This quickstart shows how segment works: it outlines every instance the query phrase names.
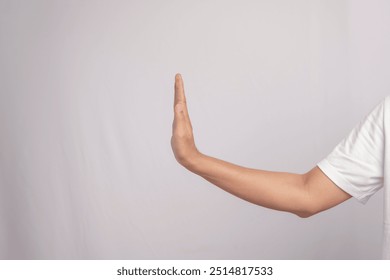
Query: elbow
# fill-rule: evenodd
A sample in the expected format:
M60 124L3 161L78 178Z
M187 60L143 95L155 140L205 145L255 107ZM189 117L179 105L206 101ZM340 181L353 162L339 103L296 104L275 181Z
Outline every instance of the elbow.
M294 214L298 216L300 218L308 218L313 216L320 212L321 212L321 208L320 210L318 206L317 208L317 205L313 205L313 203L306 203L306 205L297 211L294 212Z
M319 208L318 202L312 195L310 189L310 184L308 183L307 174L301 176L302 180L299 186L300 195L298 200L299 202L295 205L297 206L295 210L293 213L300 218L308 218L313 216L321 211L320 206Z
M308 211L301 211L294 213L296 215L300 218L308 218L314 215L315 213L316 215L316 213Z
M308 197L302 201L299 208L293 213L296 215L300 218L308 218L313 216L320 212L321 212L321 210L316 202L312 200Z

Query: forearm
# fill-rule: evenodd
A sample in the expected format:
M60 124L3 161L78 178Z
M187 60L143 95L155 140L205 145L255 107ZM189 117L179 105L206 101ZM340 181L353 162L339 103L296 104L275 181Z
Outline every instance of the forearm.
M308 192L305 187L304 175L281 172L276 172L252 169L239 166L199 153L197 156L192 158L185 166L186 168L224 190L245 200L261 206L277 210L290 212L302 217L308 216L307 209L308 199Z

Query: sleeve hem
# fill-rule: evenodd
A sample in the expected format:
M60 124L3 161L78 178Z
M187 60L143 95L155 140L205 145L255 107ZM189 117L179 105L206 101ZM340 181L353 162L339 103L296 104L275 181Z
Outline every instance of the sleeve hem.
M327 159L323 159L322 161L317 164L317 165L324 173L327 177L335 183L338 187L346 192L359 201L360 203L364 204L368 201L369 197L369 196L362 195L361 192L357 191L355 187L349 182L331 165Z

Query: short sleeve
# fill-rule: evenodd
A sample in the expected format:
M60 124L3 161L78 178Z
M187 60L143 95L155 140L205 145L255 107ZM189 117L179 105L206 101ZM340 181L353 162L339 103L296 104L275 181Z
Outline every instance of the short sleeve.
M366 203L369 198L381 188L383 187L384 161L384 112L387 97L378 105L352 130L348 136L341 141L328 156L316 165L339 187L362 203Z

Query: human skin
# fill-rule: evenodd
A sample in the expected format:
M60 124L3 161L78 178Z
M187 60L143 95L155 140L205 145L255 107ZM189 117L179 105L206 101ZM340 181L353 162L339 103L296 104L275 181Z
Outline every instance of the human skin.
M337 205L350 198L351 196L338 187L316 166L306 173L302 174L269 171L247 168L205 155L198 150L195 144L193 131L189 115L185 96L183 79L180 74L176 74L174 90L174 117L172 131L171 144L174 155L178 163L190 171L202 177L211 183L232 194L249 202L268 208L292 213L303 218L308 217Z

